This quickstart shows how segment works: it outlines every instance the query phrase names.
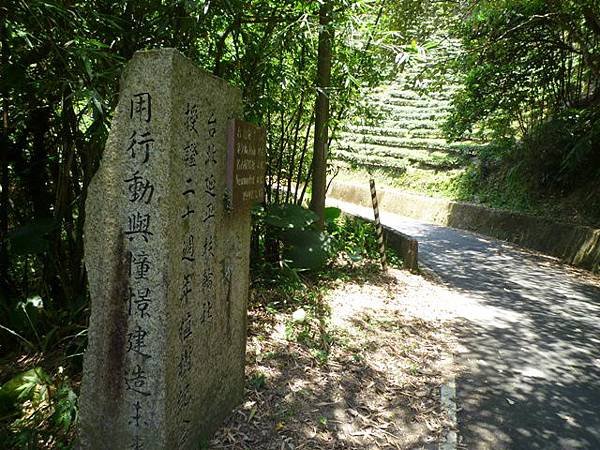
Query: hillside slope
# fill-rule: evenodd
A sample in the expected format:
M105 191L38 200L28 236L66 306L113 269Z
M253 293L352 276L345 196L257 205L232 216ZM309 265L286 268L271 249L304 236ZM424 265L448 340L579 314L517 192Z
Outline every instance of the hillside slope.
M380 169L394 175L416 170L433 172L437 174L441 171L451 173L464 168L469 159L482 144L471 141L449 143L444 139L441 127L449 112L451 96L459 87L451 75L447 75L442 79L431 80L423 79L427 69L436 61L442 58L446 59L460 52L459 42L451 39L441 40L440 45L423 55L412 57L405 69L395 81L386 86L382 86L365 93L369 111L369 117L360 116L353 118L348 126L337 136L332 145L332 155L338 166L345 168ZM443 85L441 89L423 89L433 82Z

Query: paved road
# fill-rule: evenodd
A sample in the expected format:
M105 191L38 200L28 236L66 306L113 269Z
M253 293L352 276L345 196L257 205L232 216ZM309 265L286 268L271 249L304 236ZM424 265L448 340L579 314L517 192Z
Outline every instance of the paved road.
M549 258L533 254L506 243L464 231L420 223L403 217L382 213L382 222L417 238L419 242L419 260L437 274L445 284L461 293L454 307L458 313L457 334L461 350L455 357L464 370L457 379L457 393L459 432L459 447L469 449L600 449L600 280L560 264ZM368 209L345 205L343 209L356 214L370 216Z

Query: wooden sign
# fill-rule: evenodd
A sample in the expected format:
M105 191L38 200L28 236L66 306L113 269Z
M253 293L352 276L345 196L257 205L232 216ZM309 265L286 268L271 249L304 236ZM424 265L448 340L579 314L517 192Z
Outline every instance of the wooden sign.
M264 129L250 123L235 119L229 122L228 133L227 176L227 186L231 195L231 207L233 211L247 210L255 204L263 201L264 195L266 152L266 133Z

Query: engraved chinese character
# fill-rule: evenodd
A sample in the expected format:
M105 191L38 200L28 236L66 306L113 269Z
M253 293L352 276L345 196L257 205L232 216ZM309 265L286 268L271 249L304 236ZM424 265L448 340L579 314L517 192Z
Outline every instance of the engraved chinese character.
M191 369L192 365L192 352L190 347L184 346L181 351L179 359L177 366L178 371L177 373L179 377L181 377L188 373Z
M176 402L179 410L186 409L184 408L188 407L191 401L190 383L191 382L187 381L180 386L179 387Z
M193 142L184 147L184 151L183 160L187 167L195 167L198 155L198 148L197 143Z
M202 303L202 313L200 319L200 323L203 324L208 320L212 318L212 299L208 299Z
M123 180L128 183L129 199L130 202L140 202L145 201L146 205L151 202L154 191L154 187L148 180L141 176L139 176L139 171L136 171L130 178Z
M194 236L190 234L184 242L182 257L182 261L183 260L191 262L195 261L194 252L195 254L194 243Z
M191 188L188 188L181 194L185 196L190 195L195 195L195 189ZM192 184L193 181L192 178L189 178L185 180L187 184Z
M142 133L138 136L136 131L134 131L129 139L129 145L127 149L128 152L131 152L131 158L135 159L137 154L135 149L140 150L144 153L144 159L141 163L146 163L149 159L150 153L153 149L154 144L155 140L149 136L151 136L151 132Z
M151 265L149 257L145 252L135 255L130 252L130 267L129 274L136 280L148 280L147 276L151 268Z
M209 137L214 137L216 133L216 119L213 111L211 113L207 123L208 127Z
M140 420L142 419L141 410L141 405L138 399L134 404L134 414L130 417L129 424L135 424L135 428L139 428L140 424Z
M148 314L146 312L149 307L149 304L152 302L150 289L148 288L137 289L137 296L134 292L130 287L129 304L129 315L132 315L133 306L141 318L145 318Z
M214 237L213 235L209 235L205 237L203 247L203 257L206 259L210 257L214 257Z
M209 202L208 204L207 202L206 208L204 212L203 222L207 222L210 218L211 219L215 217L215 206L213 202Z
M222 265L222 270L223 282L226 283L230 283L232 279L233 271L230 260L226 261L227 260L223 260Z
M130 447L128 447L132 450L143 450L144 448L143 443L141 440L139 435L137 434L136 434Z
M210 163L215 164L217 163L216 158L216 147L214 143L208 143L207 147L206 148L206 152L205 165L207 165Z
M191 206L186 204L186 210L181 216L182 219L184 219L191 215L195 213L195 210L190 207Z
M130 119L137 118L140 122L144 121L147 123L149 123L151 119L151 115L152 111L151 106L151 97L149 93L146 92L133 95L130 101Z
M126 389L137 393L141 395L147 396L151 393L143 389L146 387L147 381L147 376L145 372L142 367L138 363L135 367L131 372L129 377L125 376Z
M213 174L209 174L211 175L205 178L205 193L206 193L214 198L216 194L215 189L216 191L216 183L215 178Z
M185 114L185 124L188 131L192 131L196 134L199 134L196 128L196 124L198 120L198 108L196 104L187 103L187 108Z
M138 325L128 334L128 343L127 352L134 352L146 358L151 356L143 352L146 347L145 340L148 334L148 333Z
M181 319L179 329L179 337L182 342L186 341L186 340L192 336L192 314L188 311L185 316Z
M185 448L188 441L190 432L190 425L191 421L186 419L182 421L182 426L179 437L178 438L178 447L181 448Z
M214 274L210 268L208 268L203 272L202 283L202 287L208 290L212 289L212 288L214 284Z
M184 281L180 295L180 301L183 303L187 304L189 301L189 296L192 292L192 275L193 274L189 273L188 274L184 274Z
M147 243L150 235L151 236L154 234L149 230L150 224L150 214L142 214L138 212L131 214L128 218L128 227L125 232L131 242L137 236L141 236Z

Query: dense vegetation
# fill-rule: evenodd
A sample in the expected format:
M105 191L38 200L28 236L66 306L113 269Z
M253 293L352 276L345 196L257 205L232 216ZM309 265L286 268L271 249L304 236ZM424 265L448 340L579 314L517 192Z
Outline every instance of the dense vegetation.
M494 143L479 155L479 165L471 169L459 184L462 189L479 191L493 202L501 191L507 206L528 207L527 203L538 200L554 214L552 203L568 202L572 211L569 218L595 224L600 223L600 196L597 186L600 179L600 4L593 0L562 1L522 0L472 1L463 19L453 27L462 41L465 55L455 61L455 68L464 74L464 89L454 98L454 110L447 123L446 130L452 139L471 133L485 137Z
M138 48L176 47L202 66L242 87L246 117L269 128L267 190L267 203L302 202L310 176L311 154L308 138L314 118L318 2L229 1L225 2L107 2L101 1L59 2L15 0L2 7L0 38L2 46L2 83L0 87L3 109L2 158L0 162L2 206L0 210L1 262L0 292L3 316L9 316L17 304L38 295L44 300L45 310L84 316L87 303L82 252L82 230L87 186L97 167L109 127L110 115L117 99L119 75L125 63ZM359 83L376 82L382 71L374 69L385 63L385 51L368 51L375 36L378 2L336 2L331 25L336 33L330 91L332 116L341 119ZM59 315L45 321L46 328L37 331L42 336L66 321ZM29 325L13 326L22 332L30 335ZM70 332L60 326L60 334ZM273 186L287 186L286 191Z
M127 60L139 49L174 46L205 69L239 86L243 92L245 118L268 128L266 209L258 212L254 238L257 268L266 252L268 263L284 263L280 258L301 254L293 237L282 235L277 225L281 219L303 224L299 230L324 249L317 260L296 262L305 268L325 263L334 254L335 242L314 227L315 217L302 209L279 204L300 204L307 200L312 170L312 141L315 119L317 45L325 27L319 25L320 3L312 0L288 2L265 0L192 1L163 2L155 0L115 1L10 0L0 5L0 98L2 113L0 168L0 333L1 383L22 370L41 364L45 368L21 374L0 393L0 430L10 424L10 432L1 434L0 447L39 447L43 441L52 447L67 441L76 410L69 376L79 374L89 308L83 253L84 207L88 185L98 166L118 96L118 79ZM327 95L332 133L357 99L358 87L376 83L394 70L394 54L400 48L393 34L384 33L383 1L329 1L328 31L333 57L327 86L319 89Z
M438 2L413 6L411 27L416 28L418 58L402 58L405 70L391 83L369 93L370 109L377 121L358 114L337 143L336 158L362 170L358 173L342 173L351 179L360 180L368 170L376 174L380 181L405 189L596 226L600 225L599 158L599 95L598 62L600 51L598 39L600 7L595 1L554 2L523 0L484 1L475 0L466 2Z
M140 48L175 47L209 71L239 86L243 93L245 117L268 128L266 205L301 204L306 200L312 173L312 145L316 91L326 91L330 106L329 128L332 136L351 109L359 109L359 89L377 84L385 77L392 76L414 17L402 24L392 13L413 2L365 0L332 0L329 22L333 57L328 87L316 89L317 47L322 28L319 24L320 3L314 1L280 2L264 0L232 0L220 2L164 2L149 0L138 2L12 0L0 7L2 18L0 25L1 66L0 97L2 108L2 157L0 161L0 264L0 292L2 315L11 318L6 326L21 336L17 341L31 350L39 348L28 320L13 312L28 299L39 296L44 302L44 320L37 334L58 339L72 332L59 324L77 323L80 330L86 316L87 299L85 273L82 262L84 210L87 187L99 163L117 97L119 76L127 60ZM267 256L276 261L281 255L278 245L271 245L278 237L267 236ZM270 233L272 226L256 226L256 243ZM14 343L15 334L1 334L3 350Z

